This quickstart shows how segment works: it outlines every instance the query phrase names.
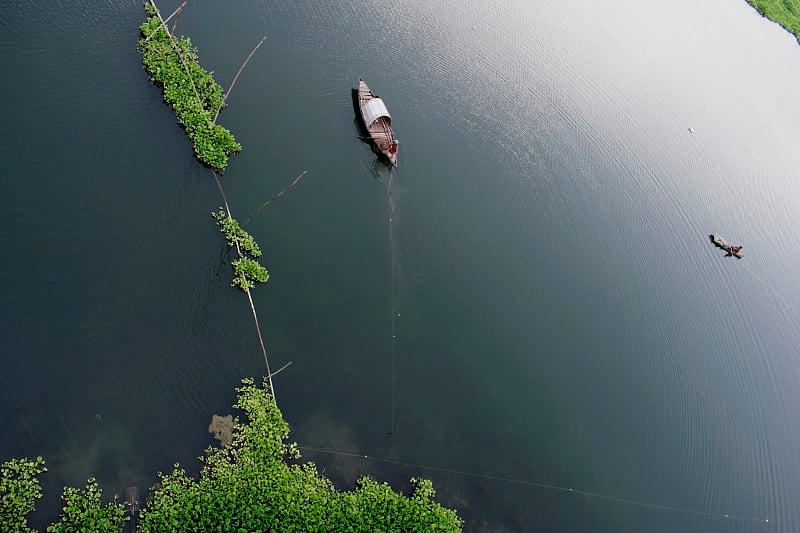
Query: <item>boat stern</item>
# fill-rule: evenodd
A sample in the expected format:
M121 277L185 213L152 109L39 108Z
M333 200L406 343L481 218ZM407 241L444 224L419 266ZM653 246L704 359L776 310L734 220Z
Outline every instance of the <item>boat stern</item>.
M397 157L399 142L397 139L393 139L389 149L384 152L391 164L395 167L397 167Z

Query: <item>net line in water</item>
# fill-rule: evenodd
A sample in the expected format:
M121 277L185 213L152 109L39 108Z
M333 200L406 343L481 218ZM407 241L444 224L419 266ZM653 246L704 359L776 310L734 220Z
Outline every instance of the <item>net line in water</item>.
M397 258L396 247L394 241L394 232L395 206L394 200L392 196L392 183L394 173L390 171L387 187L388 233L391 266L390 271L390 301L391 323L391 365L392 369L391 374L391 423L390 430L386 433L394 435L396 428L396 328L398 315L396 311L396 284L395 280L397 272L396 265Z
M735 521L743 523L758 523L771 526L800 530L800 523L794 523L766 517L755 517L734 513L713 512L627 498L569 487L527 480L504 477L406 462L355 452L305 446L298 446L303 450L325 453L394 465L471 477L506 483L533 487L591 498L609 503L613 503L701 517L710 519ZM397 318L401 315L397 314L396 293L398 261L394 235L396 220L396 206L392 188L394 173L390 171L386 187L388 219L387 230L391 257L390 282L391 342L391 427L387 434L394 435L396 431L396 358ZM782 307L785 314L800 320L800 309L788 300L767 281L754 272L750 265L743 265L745 273L752 278ZM694 230L698 229L685 216L687 225Z
M321 453L357 458L365 460L414 468L477 478L513 484L522 485L588 497L612 503L623 504L663 511L693 515L701 517L778 526L800 530L800 524L771 519L767 517L758 518L735 514L705 511L649 502L603 494L595 492L539 482L478 473L461 470L411 463L364 454L333 449L304 446L298 446L299 449Z

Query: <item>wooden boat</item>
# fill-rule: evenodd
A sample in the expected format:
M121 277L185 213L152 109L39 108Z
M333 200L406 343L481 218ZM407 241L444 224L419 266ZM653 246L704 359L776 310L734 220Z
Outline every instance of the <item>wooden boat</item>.
M391 124L391 117L382 99L376 96L362 79L358 81L358 104L363 122L377 151L388 159L393 166L397 166L397 156L399 141L395 139Z
M723 238L716 234L710 234L709 237L711 241L715 246L720 248L726 251L729 256L734 256L740 259L742 258L741 253L741 246L735 246L728 242Z

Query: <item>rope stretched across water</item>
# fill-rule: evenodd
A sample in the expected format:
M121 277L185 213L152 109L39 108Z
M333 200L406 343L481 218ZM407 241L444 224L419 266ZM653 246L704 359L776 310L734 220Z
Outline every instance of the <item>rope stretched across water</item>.
M578 489L545 483L472 472L462 470L431 466L372 456L365 454L332 449L306 446L297 446L301 450L306 450L316 452L356 458L401 466L465 476L534 487L567 493L580 495L610 502L635 506L657 510L688 514L708 518L733 520L742 522L759 523L770 525L786 527L800 530L800 524L791 523L767 518L757 518L740 515L705 511L661 504L652 503L633 499L614 496Z
M396 260L396 253L393 234L393 221L395 217L395 206L391 194L391 190L393 173L390 173L387 189L387 201L389 214L388 221L388 230L391 259L390 303L391 319L391 361L392 367L391 390L391 425L389 434L394 434L396 427L396 324L397 320L395 290L395 284L396 270L395 266Z

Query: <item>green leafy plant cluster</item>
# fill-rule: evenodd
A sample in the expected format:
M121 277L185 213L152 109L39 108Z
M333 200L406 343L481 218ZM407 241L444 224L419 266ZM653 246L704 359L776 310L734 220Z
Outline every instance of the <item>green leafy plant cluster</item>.
M41 487L38 476L47 471L44 460L38 456L35 460L27 459L12 459L3 463L0 469L0 531L4 533L34 533L27 525L27 515L34 510L36 500L42 497ZM122 532L125 523L128 519L125 505L114 501L105 505L101 503L102 492L94 478L88 480L84 490L66 487L62 494L62 512L60 521L47 527L47 533L67 533L83 531L92 532Z
M248 290L254 288L256 282L262 283L267 281L269 277L268 271L258 262L248 257L244 257L240 259L231 261L234 271L234 278L232 282L232 286L237 286L244 290Z
M238 152L242 149L229 130L213 122L217 112L224 104L223 89L214 79L212 74L199 66L197 51L188 37L171 39L152 6L145 4L150 18L140 27L142 38L139 42L139 49L143 57L143 64L152 82L162 86L164 93L164 100L173 107L180 123L192 141L196 157L203 163L221 172L225 170L230 155Z
M70 533L80 531L103 532L116 532L121 531L125 523L130 518L126 516L126 504L116 502L116 496L113 501L103 505L101 501L102 491L94 478L90 478L83 490L66 486L61 496L62 506L62 512L60 521L47 527L47 533Z
M27 525L27 515L34 510L35 502L42 496L41 487L37 477L46 470L44 461L40 456L35 459L12 459L0 465L0 532L33 532Z
M761 15L777 23L790 32L800 41L800 0L747 0Z
M237 246L243 256L239 259L232 261L234 272L234 278L231 285L239 287L244 291L254 288L256 283L265 283L269 278L268 270L253 258L260 257L262 253L254 238L240 226L237 220L230 217L226 211L220 207L218 211L212 215L224 236L229 247Z
M455 512L434 501L435 492L430 481L412 478L413 492L407 496L392 490L389 485L363 476L353 491L338 491L329 479L320 475L313 463L297 464L300 455L296 443L286 443L290 430L269 391L266 379L260 387L247 378L237 390L238 400L235 407L245 412L246 421L234 420L230 443L220 447L209 447L201 461L203 466L198 477L191 477L177 463L169 474L159 473L159 481L151 490L146 506L140 513L137 530L143 533L159 533L170 531L264 532L270 531L293 532L371 532L375 531L442 532L460 531L462 522ZM47 528L47 533L60 533L84 531L121 533L125 524L125 504L113 501L104 505L101 500L102 493L94 479L89 479L84 490L68 488L63 491L61 520ZM46 471L42 458L13 460L3 463L0 483L0 532L30 532L26 520L41 492L38 476Z
M260 388L251 380L244 380L235 406L246 413L247 422L236 421L232 443L222 448L209 448L203 460L204 465L198 480L191 478L177 465L171 473L161 475L151 501L141 517L138 530L144 533L190 529L204 531L316 531L460 531L461 522L456 513L435 502L432 484L427 480L412 479L415 488L410 497L394 492L389 485L363 477L354 491L339 492L328 479L320 475L313 463L289 464L285 459L299 457L296 445L286 443L289 428L268 390L266 381Z
M217 212L212 214L220 228L226 239L229 247L233 247L234 245L238 244L241 250L256 258L261 256L261 251L253 237L239 225L238 221L228 216L228 215L221 206Z

